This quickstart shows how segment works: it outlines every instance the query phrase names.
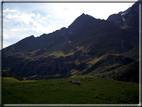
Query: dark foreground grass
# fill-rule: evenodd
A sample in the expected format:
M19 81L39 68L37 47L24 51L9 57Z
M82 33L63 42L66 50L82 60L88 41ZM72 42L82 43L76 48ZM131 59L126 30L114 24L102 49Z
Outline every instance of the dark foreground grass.
M19 82L17 81L13 82L9 82L13 80L10 80L8 83L8 78L3 78L2 91L2 100L3 104L138 104L139 102L139 87L137 83L124 82L113 80L104 79L98 78L76 78L76 80L77 80L81 81L81 85L71 84L71 81L75 79L52 79L47 80L31 81L27 81Z

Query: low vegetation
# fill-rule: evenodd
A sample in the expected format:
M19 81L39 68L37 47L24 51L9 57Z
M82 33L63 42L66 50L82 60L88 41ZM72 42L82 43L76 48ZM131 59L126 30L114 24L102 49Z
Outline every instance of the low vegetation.
M8 72L2 71L2 77L12 77L18 80L22 81L24 79L20 77L15 75L9 74Z
M137 62L139 61L135 62L128 67L124 70L120 72L115 74L113 77L114 79L122 81L133 82L139 83L139 62Z
M2 92L3 101L2 99L3 104L138 104L139 102L139 87L138 83L129 82L125 82L114 80L105 79L88 77L73 78L63 79L58 79L38 80L26 80L20 81L10 77L3 77ZM73 84L72 83L73 80L76 80L81 81L81 85Z

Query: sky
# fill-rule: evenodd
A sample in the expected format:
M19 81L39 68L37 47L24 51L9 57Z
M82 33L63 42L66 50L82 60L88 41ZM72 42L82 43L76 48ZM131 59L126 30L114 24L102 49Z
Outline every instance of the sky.
M135 3L3 3L3 11L2 9L3 15L3 48L4 48L13 44L14 44L22 39L27 37L33 35L36 37L38 37L44 33L48 34L60 29L63 27L67 27L79 16L83 13L90 15L98 19L107 19L109 15L116 13L119 13L120 11L124 11L133 5Z

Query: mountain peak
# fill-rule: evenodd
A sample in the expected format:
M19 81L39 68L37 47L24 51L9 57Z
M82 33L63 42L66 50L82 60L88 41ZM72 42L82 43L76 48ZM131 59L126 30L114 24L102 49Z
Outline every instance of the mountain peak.
M95 18L87 14L82 13L78 18L84 17L85 19L85 17L88 18L94 18L95 20Z
M81 16L84 16L86 14L82 13Z
M88 22L92 22L90 21L95 19L95 18L89 15L82 13L81 15L74 20L72 24L68 27L69 29L74 28L75 29L81 26L85 26Z

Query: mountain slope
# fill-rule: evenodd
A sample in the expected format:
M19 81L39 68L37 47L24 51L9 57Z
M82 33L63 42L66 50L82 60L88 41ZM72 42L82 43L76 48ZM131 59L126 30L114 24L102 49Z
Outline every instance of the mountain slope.
M134 4L129 10L125 16L125 20L132 28L125 28L116 23L121 19L119 18L115 20L115 15L107 19L109 20L103 20L97 19L89 15L81 14L78 18L74 20L72 24L67 28L64 27L56 31L49 34L43 34L38 37L31 36L24 39L2 50L3 52L3 70L18 76L29 78L34 77L43 79L44 78L65 78L75 76L83 76L85 75L99 77L106 77L114 74L116 70L120 70L125 68L138 59L138 32L137 27L138 29L137 21L130 25L129 22L138 16L132 11L138 11L137 5ZM130 30L134 28L136 30ZM125 23L120 24L124 25ZM121 12L124 13L126 12Z

